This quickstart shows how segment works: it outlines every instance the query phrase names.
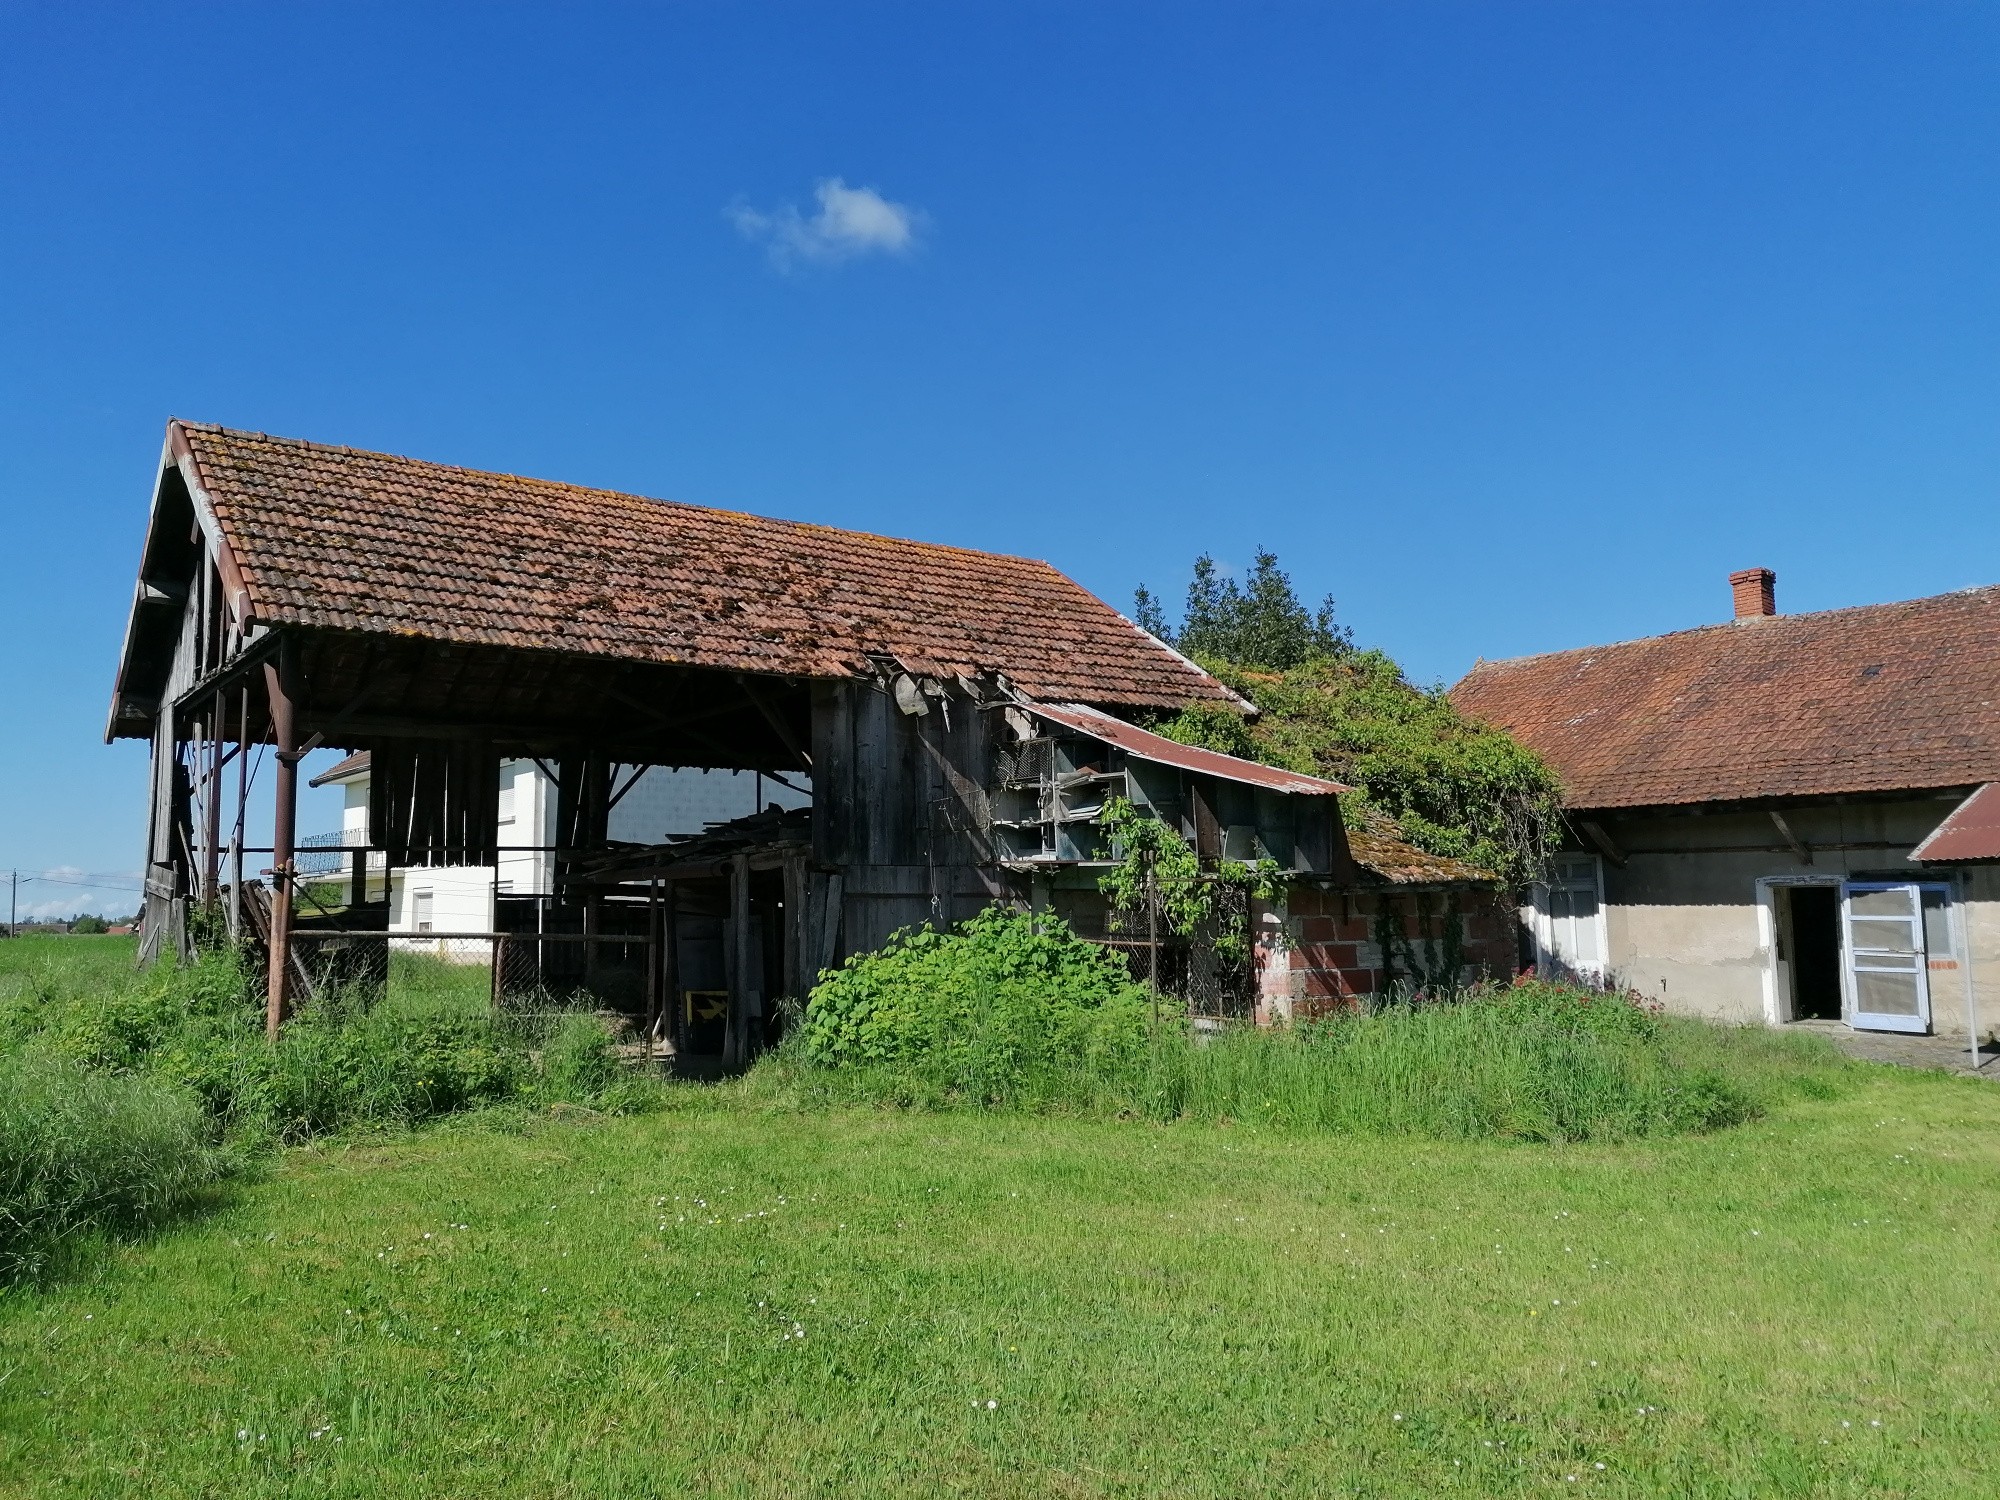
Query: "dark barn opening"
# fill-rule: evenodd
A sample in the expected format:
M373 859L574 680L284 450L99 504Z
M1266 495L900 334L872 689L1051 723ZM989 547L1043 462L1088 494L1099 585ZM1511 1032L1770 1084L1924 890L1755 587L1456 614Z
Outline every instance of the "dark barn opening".
M1793 1018L1838 1020L1842 1017L1841 964L1838 888L1832 885L1797 885L1789 888L1791 906Z

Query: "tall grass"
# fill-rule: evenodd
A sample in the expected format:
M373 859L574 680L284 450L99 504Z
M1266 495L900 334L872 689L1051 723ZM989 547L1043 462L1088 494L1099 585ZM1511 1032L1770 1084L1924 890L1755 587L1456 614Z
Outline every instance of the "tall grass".
M1150 1005L1114 958L1041 921L991 913L950 933L909 933L827 977L811 1000L802 1030L767 1066L765 1082L807 1100L871 1100L903 1106L1254 1122L1295 1130L1552 1141L1633 1137L1718 1129L1749 1119L1800 1078L1826 1090L1843 1065L1829 1046L1788 1047L1692 1022L1673 1022L1621 996L1536 981L1486 988L1448 1000L1386 1006L1271 1030L1240 1028L1207 1038L1178 1025L1148 1027Z
M228 949L206 952L191 964L134 972L128 942L100 951L71 940L38 948L9 944L0 956L0 1281L33 1272L66 1240L93 1229L122 1230L153 1224L260 1149L360 1127L409 1126L455 1111L500 1104L529 1108L561 1103L628 1112L649 1102L647 1085L622 1078L608 1030L594 1015L564 1008L494 1017L485 972L419 955L395 954L386 995L337 990L317 997L283 1028L274 1045L264 1036L260 1002L243 964Z
M193 1097L151 1078L110 1075L42 1051L0 1057L0 1282L40 1270L67 1239L91 1230L126 1231L150 1226L180 1208L224 1173L225 1161L211 1123Z

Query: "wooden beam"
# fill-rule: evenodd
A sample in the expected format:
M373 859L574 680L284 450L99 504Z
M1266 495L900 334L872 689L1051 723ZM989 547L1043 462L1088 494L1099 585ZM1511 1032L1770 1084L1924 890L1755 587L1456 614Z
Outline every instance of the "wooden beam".
M1623 868L1628 857L1600 822L1584 820L1578 822L1577 826L1590 842L1615 866Z
M1813 849L1796 835L1781 812L1775 809L1768 809L1768 816L1781 837L1801 863L1809 865L1814 862Z

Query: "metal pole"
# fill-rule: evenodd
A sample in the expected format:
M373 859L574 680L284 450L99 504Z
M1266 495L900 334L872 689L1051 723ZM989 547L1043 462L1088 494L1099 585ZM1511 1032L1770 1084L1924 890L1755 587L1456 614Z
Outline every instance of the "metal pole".
M1981 1048L1978 1033L1978 1015L1973 974L1970 929L1966 896L1969 882L1962 870L1956 874L1952 916L1957 922L1959 957L1968 1028L1969 1067L1976 1075L1982 1068Z
M18 936L18 869L10 872L10 906L9 935L10 939Z

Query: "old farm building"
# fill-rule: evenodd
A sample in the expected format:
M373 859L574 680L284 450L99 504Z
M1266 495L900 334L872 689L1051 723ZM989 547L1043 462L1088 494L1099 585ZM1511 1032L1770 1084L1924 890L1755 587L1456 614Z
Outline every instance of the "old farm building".
M1576 839L1533 893L1528 915L1543 964L1625 983L1675 1008L1737 1021L1827 1019L1866 1029L1988 1035L2000 1010L2000 833L1987 784L2000 777L2000 587L1897 603L1789 616L1776 613L1774 574L1753 568L1734 575L1735 620L1666 636L1479 665L1451 691L1458 707L1512 732L1547 758L1563 777Z
M952 923L995 901L1060 909L1090 935L1130 947L1197 1003L1274 1011L1373 988L1400 952L1462 952L1468 964L1507 964L1513 945L1481 872L1416 853L1386 829L1348 838L1329 783L1173 744L1130 722L1202 701L1236 702L1222 685L1046 564L179 422L170 423L107 733L153 742L144 952L183 945L191 909L248 922L267 939L271 1020L328 974L369 974L385 960L397 871L497 868L533 856L549 871L531 890L494 894L490 930L453 933L492 962L494 988L588 988L693 1051L742 1062L771 1031L778 996L802 996L819 970L914 923ZM1240 912L1258 959L1222 973L1217 958L1109 926L1095 878L1109 854L1095 816L1113 791L1173 821L1211 861L1227 853L1273 858L1291 879L1288 899ZM685 837L643 843L612 837L616 808L654 766L756 772L804 794ZM298 879L297 762L322 746L369 755L366 808L336 846L349 877ZM547 813L502 839L502 768L533 765ZM253 793L275 805L273 848L242 847L243 810Z

